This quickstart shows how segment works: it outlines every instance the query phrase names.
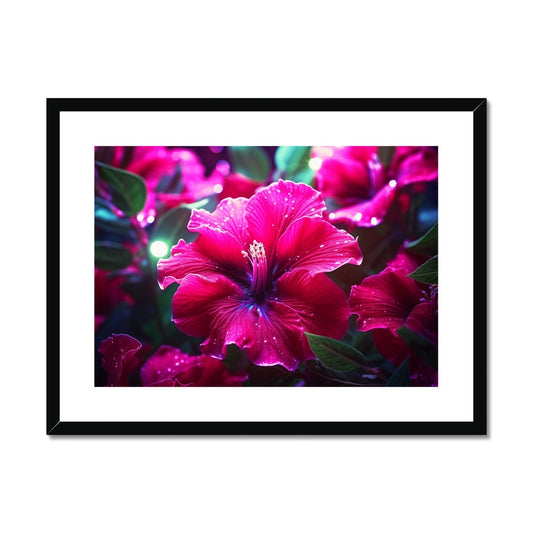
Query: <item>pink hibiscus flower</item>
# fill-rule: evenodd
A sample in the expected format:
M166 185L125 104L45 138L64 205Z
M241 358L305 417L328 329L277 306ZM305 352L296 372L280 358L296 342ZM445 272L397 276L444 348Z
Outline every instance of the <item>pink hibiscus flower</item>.
M99 346L98 351L103 354L102 365L107 374L107 386L128 386L128 375L130 374L140 366L140 360L138 354L142 347L142 343L129 335L125 334L114 334L102 341Z
M202 210L192 211L188 229L201 235L190 245L182 240L172 250L171 257L158 261L159 284L163 288L174 282L180 283L172 301L172 319L185 334L207 338L201 345L202 353L218 358L225 358L228 345L234 344L245 351L249 360L259 366L281 365L292 371L301 362L314 357L304 333L309 332L340 339L348 328L349 309L345 293L324 274L348 263L361 264L362 255L356 240L345 231L337 229L324 219L325 206L320 193L306 185L281 180L257 192L250 198L228 198L221 201L213 213Z
M222 191L223 187L223 176L216 172L209 176L205 177L205 168L196 154L189 150L178 148L169 148L158 146L120 147L113 147L112 159L105 162L115 167L123 169L143 177L147 187L147 199L144 207L137 217L140 223L144 226L154 221L158 211L158 202L170 209L183 203L191 203ZM180 192L167 193L157 190L163 177L172 177L179 169L180 173L179 179L180 185ZM96 147L95 151L99 154L105 153L105 149Z
M185 386L241 386L247 375L242 374L236 375L230 373L221 361L204 355L200 356L190 356L173 347L163 345L146 361L140 371L140 377L143 386L155 386L159 387L166 386L174 387Z
M420 261L402 251L382 272L366 277L360 285L352 287L349 302L352 312L358 316L357 326L360 331L372 331L373 340L379 352L397 366L410 354L412 355L410 364L412 380L419 385L436 385L437 373L417 358L398 333L399 328L404 326L427 339L436 347L438 343L438 287L417 282L407 275L419 266Z
M378 158L378 147L363 147L347 146L345 147L313 147L312 156L320 165L315 176L317 187L326 198L332 197L341 207L329 215L331 221L344 223L351 227L357 226L366 227L374 226L382 222L401 190L407 186L418 183L422 184L438 179L438 156L435 149L427 147L397 147L389 167L385 167ZM401 207L405 210L408 206L403 201Z

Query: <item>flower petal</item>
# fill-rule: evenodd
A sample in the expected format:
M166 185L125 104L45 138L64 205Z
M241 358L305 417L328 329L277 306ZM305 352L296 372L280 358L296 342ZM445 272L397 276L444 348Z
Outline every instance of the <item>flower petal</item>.
M180 158L178 154L185 151L173 151L161 146L156 146L144 147L134 147L131 152L126 151L124 147L117 147L117 155L121 155L121 160L116 162L118 166L124 168L130 172L140 175L151 185L155 187L159 179L165 175L174 173Z
M149 358L141 369L140 375L143 386L168 386L172 387L179 386L241 386L246 377L244 374L234 375L229 372L221 361L207 356L190 356L173 347L163 345Z
M363 257L357 241L345 231L338 229L328 222L322 219L312 218L301 218L293 223L280 238L277 247L277 269L278 275L289 270L302 268L312 273L327 272L332 271L347 263L358 265L362 262Z
M280 180L259 191L249 200L245 214L248 224L250 239L260 241L264 246L269 262L273 259L275 245L279 238L293 222L303 217L322 217L325 210L325 205L319 192L302 183L296 183L289 181Z
M174 386L178 385L187 386L192 384L200 378L201 372L198 357L190 356L171 346L162 345L158 349L145 363L140 371L140 376L143 386Z
M187 274L196 274L213 275L217 273L218 267L217 263L207 255L204 254L198 246L193 246L194 243L187 243L183 240L180 240L177 245L172 248L170 257L165 259L160 259L157 264L158 274L158 281L161 288L164 289L169 285L173 283L180 283Z
M254 306L245 316L241 316L240 328L243 334L243 340L241 348L245 348L248 359L257 366L266 366L281 365L290 371L294 371L299 363L315 357L304 334L305 329L302 321L296 312L284 303L277 301L268 301L263 307Z
M225 319L227 315L233 316L246 301L246 296L238 285L223 275L215 275L209 276L194 274L190 274L183 279L172 300L172 319L180 330L189 335L201 337L207 337L221 349L211 355L221 358L225 355L224 342L225 334L222 330L225 326Z
M173 319L178 327L186 334L208 338L201 344L202 353L220 359L225 357L228 345L233 344L246 351L247 357L255 364L262 366L280 364L290 370L294 370L300 361L313 357L305 339L303 325L295 311L280 302L269 301L260 306L249 299L236 284L223 276L216 278L208 278L197 275L189 275L183 281L172 300Z
M196 357L198 358L201 370L201 376L194 384L195 387L241 386L247 377L246 373L233 374L228 371L224 363L217 359L204 355Z
M387 329L373 329L372 336L377 349L386 359L390 361L397 367L402 363L409 354L411 354L409 365L411 382L413 386L438 386L438 372L421 361L416 355L412 354L408 345L398 336L394 334Z
M221 198L233 197L234 198L241 197L250 198L261 184L241 174L233 173L225 177L223 185L223 189L221 194Z
M372 338L377 349L385 358L393 363L397 367L403 362L410 352L409 346L402 340L396 332L392 332L388 329L380 328L372 329Z
M247 258L243 253L243 248L233 235L220 229L207 230L192 243L187 243L181 240L173 247L169 258L159 260L157 267L159 286L164 289L173 282L180 282L188 274L201 274L205 276L215 275L223 273L243 282L247 282L250 266Z
M377 194L370 200L337 210L329 215L329 221L336 223L343 222L351 228L356 226L363 227L369 227L374 226L382 222L394 200L396 195L396 184L393 185L387 184L379 190Z
M400 248L395 257L391 260L387 262L387 266L389 270L403 270L407 274L413 272L422 264L430 258L429 256L417 255L411 253L402 247Z
M248 203L248 198L227 198L220 201L215 210L211 213L203 209L197 210L193 210L188 226L189 231L199 233L203 235L208 235L214 232L226 231L233 236L243 249L248 241L247 226L245 216L245 209Z
M438 175L438 154L436 150L429 147L397 147L391 166L391 174L398 182L401 187L414 183L431 181L437 179Z
M436 345L438 344L438 320L437 299L433 297L430 301L422 302L415 306L407 319L406 324L411 330L422 335L432 342Z
M395 271L387 269L379 274L368 276L360 285L352 287L349 302L352 312L358 315L357 325L360 331L366 331L376 328L386 328L396 332L398 327L402 326L412 310L419 302L422 294L415 281L408 277L404 271Z
M276 283L276 299L289 307L297 313L306 332L340 339L347 331L350 312L347 299L344 291L324 274L310 275L306 270L296 270L285 273Z
M322 159L321 165L315 176L318 188L325 197L333 197L344 205L352 203L362 198L370 197L371 186L368 162L377 151L376 147L314 147L312 156Z
M127 375L128 369L134 366L137 352L141 349L142 345L138 340L126 334L113 334L101 342L99 346L98 351L103 354L102 365L107 374L107 386L128 386Z

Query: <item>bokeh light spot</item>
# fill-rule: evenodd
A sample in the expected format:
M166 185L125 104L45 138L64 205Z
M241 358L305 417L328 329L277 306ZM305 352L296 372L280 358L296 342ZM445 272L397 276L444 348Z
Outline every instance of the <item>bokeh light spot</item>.
M219 160L216 165L216 170L222 174L223 176L227 176L230 172L230 165L228 161L224 160Z
M312 157L309 162L309 166L311 169L316 171L320 169L322 165L322 159L318 157Z
M150 246L150 251L153 256L157 258L165 257L168 251L168 247L167 244L161 241L154 241Z

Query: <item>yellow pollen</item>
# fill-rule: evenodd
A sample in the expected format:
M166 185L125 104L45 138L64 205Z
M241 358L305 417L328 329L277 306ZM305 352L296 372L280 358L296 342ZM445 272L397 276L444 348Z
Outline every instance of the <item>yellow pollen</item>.
M252 259L259 259L257 260L264 259L266 256L265 251L263 243L254 240L252 244L249 245L249 257Z

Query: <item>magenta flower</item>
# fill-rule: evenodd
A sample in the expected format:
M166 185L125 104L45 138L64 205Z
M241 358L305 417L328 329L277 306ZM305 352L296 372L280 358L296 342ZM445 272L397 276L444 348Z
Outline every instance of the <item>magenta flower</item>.
M203 210L193 211L188 229L201 235L190 245L182 240L172 250L171 258L158 261L160 287L164 288L174 282L180 283L172 301L172 319L180 330L189 335L206 338L201 345L202 353L217 358L225 358L228 345L234 344L244 350L252 363L262 366L279 364L292 371L301 362L314 357L304 333L309 332L341 339L348 326L349 311L346 294L324 274L348 263L361 264L362 255L356 240L345 231L337 229L324 219L325 205L319 192L306 185L281 180L253 194L251 198L223 199L212 214Z
M198 356L191 356L182 352L177 348L163 345L151 356L147 360L140 371L140 377L143 386L155 386L159 387L168 386L172 387L189 386L241 386L246 378L245 374L234 375L229 372L221 361L204 355Z
M436 346L438 345L438 287L417 282L407 275L419 266L419 261L401 251L396 258L380 273L366 277L359 285L352 287L349 302L351 311L358 316L357 326L360 331L371 331L374 342L380 353L396 365L400 364L411 352L410 348L401 338L398 333L399 328L406 327L424 337ZM417 384L427 385L436 383L436 372L413 356L410 364L412 377Z
M100 342L98 351L103 354L102 365L107 374L107 386L128 386L128 375L138 368L140 361L138 357L138 353L142 347L141 342L127 334L113 334Z
M224 177L224 181L223 190L219 197L222 199L229 197L237 198L238 197L242 197L249 198L255 193L258 188L263 186L264 184L251 179L241 174L235 173L231 173Z
M436 150L428 147L397 147L389 168L385 167L379 159L377 147L324 147L313 147L312 156L320 166L315 175L317 186L325 198L333 198L341 207L328 215L333 223L342 222L351 227L370 227L381 223L391 208L400 191L409 185L437 180L438 173L437 168L438 158ZM403 205L403 209L409 206Z
M124 147L109 147L113 150L111 159L105 162L115 167L127 170L144 178L147 189L147 199L144 207L137 217L140 223L144 226L154 221L161 203L166 208L170 208L186 203L191 203L222 191L224 179L219 173L215 172L210 176L205 176L205 168L198 157L193 151L180 148L168 148L160 146L150 146ZM157 190L162 178L173 175L179 170L180 193L167 193ZM99 154L105 154L105 146L94 150Z

